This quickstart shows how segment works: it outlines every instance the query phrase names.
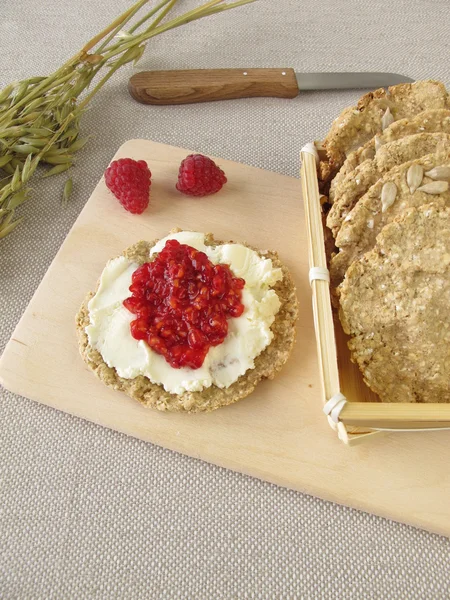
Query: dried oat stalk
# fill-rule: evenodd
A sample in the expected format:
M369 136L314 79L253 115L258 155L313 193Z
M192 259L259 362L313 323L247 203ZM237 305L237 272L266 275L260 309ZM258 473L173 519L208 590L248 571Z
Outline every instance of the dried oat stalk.
M124 26L148 4L150 0L140 0L91 40L73 57L52 74L45 77L34 77L10 84L0 91L0 238L4 238L18 226L23 218L15 218L15 209L30 197L29 181L40 164L50 165L44 176L62 173L72 166L75 153L83 147L87 140L79 138L79 122L87 104L117 70L127 63L136 62L141 58L148 40L159 34L200 18L249 3L255 0L243 0L227 3L222 0L212 0L180 16L169 20L164 19L179 0L164 0L140 17L127 31L123 31ZM64 194L66 198L70 193L66 187ZM79 98L92 85L89 93Z

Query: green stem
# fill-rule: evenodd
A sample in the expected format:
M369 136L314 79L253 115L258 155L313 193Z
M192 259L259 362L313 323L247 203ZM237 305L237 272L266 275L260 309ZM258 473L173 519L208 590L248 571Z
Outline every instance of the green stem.
M139 27L170 2L173 0L163 0L157 6L148 13L139 21L135 25L129 29L127 33L132 33ZM120 40L108 47L102 49L109 52L116 49L121 47L126 41L130 42L136 40L137 37L143 33L140 33L127 40Z
M151 30L149 30L129 41L125 41L120 47L104 54L104 58L109 59L119 54L133 46L138 45L159 34L187 23L201 18L204 16L204 12L208 11L217 5L223 2L225 0L211 0L211 1L176 18L163 25ZM255 1L253 0L241 0L243 4ZM222 10L226 9L225 5Z
M154 30L167 14L174 6L178 1L179 0L171 0L168 4L161 12L158 16L151 24L147 29L147 31Z
M162 0L159 4L146 15L145 15L135 24L127 31L131 34L135 31L143 24L147 21L162 8L172 0Z
M99 47L95 49L95 54L101 54L102 51L124 26L144 5L148 3L149 0L141 0L137 3L136 3L125 19L121 21L105 40L102 43Z
M237 1L221 6L216 6L209 9L204 12L202 16L204 17L213 15L228 10L251 3L258 0L235 0Z
M108 72L96 85L93 89L83 100L83 101L78 104L78 108L82 110L90 101L92 98L103 86L120 67L124 65L119 59L116 64L112 66Z
M78 62L82 56L86 54L93 48L105 37L111 32L128 20L129 16L133 14L136 6L141 4L142 0L139 0L136 4L116 18L112 23L93 38L83 47L81 51L74 56L71 60Z

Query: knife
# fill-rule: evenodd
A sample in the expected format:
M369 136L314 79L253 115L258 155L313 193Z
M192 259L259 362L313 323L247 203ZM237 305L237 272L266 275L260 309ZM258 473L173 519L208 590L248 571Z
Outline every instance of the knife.
M133 98L141 103L158 105L203 102L217 100L256 97L268 97L295 98L300 91L363 88L377 88L402 83L412 82L412 78L392 73L373 72L349 73L295 73L293 69L257 68L255 69L212 69L149 71L137 73L130 78L128 87Z

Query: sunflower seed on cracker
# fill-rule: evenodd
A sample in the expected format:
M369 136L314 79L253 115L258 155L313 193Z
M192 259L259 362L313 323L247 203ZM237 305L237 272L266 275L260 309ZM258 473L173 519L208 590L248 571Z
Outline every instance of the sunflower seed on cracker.
M381 124L382 128L383 131L392 124L395 120L391 112L389 107L388 107L385 112L381 120Z
M424 174L424 170L422 166L418 164L412 164L409 168L407 172L407 183L412 195L421 184L423 179Z
M376 135L374 138L374 142L375 152L378 152L382 145L384 145L379 135Z
M384 184L382 188L381 195L382 212L385 212L394 202L396 198L397 194L397 185L393 182L389 181Z
M418 188L418 192L419 191L430 194L437 195L448 191L449 187L449 182L445 181L433 181L422 186Z
M424 174L430 178L434 180L445 180L450 181L450 165L443 165L434 168Z

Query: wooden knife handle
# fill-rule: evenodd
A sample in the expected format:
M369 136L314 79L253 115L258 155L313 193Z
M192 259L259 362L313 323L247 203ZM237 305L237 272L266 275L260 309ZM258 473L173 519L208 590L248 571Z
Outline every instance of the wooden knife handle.
M262 69L207 69L140 72L132 76L129 81L129 90L134 99L142 103L158 105L204 102L217 100L253 97L272 97L293 98L299 93L295 74L293 69L260 68Z

